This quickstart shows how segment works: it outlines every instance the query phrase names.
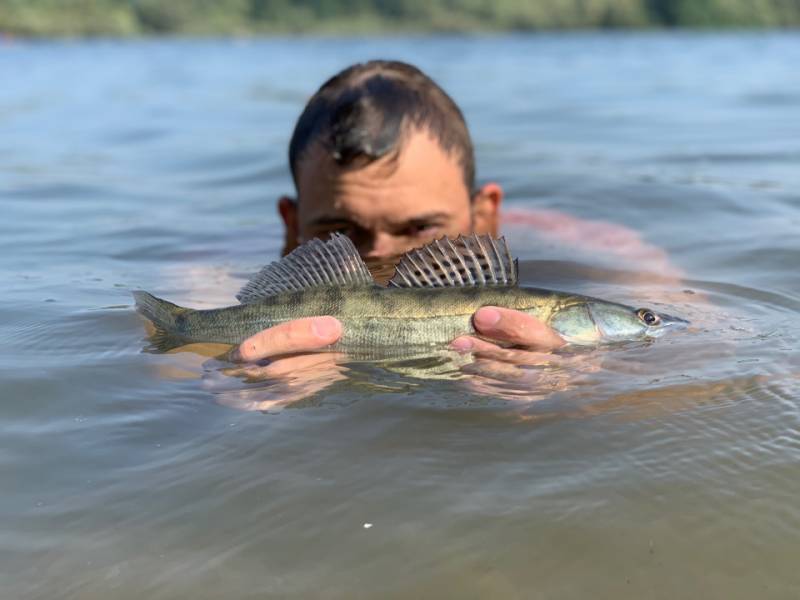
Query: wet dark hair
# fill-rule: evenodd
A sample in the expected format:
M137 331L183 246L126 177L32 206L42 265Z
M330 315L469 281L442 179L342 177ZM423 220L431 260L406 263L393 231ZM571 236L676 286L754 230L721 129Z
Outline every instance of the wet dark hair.
M414 66L398 61L375 60L349 67L325 82L309 101L295 126L289 148L289 161L294 180L297 185L299 163L313 144L318 142L340 166L365 164L400 151L404 135L410 131L419 130L429 132L445 152L457 157L467 189L472 193L475 176L474 151L463 114L453 100L430 78Z

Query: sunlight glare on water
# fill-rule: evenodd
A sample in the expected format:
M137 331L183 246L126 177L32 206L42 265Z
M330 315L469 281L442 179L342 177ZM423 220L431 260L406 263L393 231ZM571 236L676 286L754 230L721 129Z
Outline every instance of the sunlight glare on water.
M436 597L789 598L800 586L796 563L800 530L800 367L798 344L800 237L800 40L793 34L658 34L425 38L13 43L0 47L0 307L0 482L0 580L4 598ZM292 126L309 94L341 67L375 56L415 62L442 84L463 108L477 145L479 179L499 181L507 192L504 233L521 261L522 281L662 310L691 320L689 330L651 342L590 351L568 351L535 365L507 368L479 360L463 368L435 358L389 363L346 361L327 374L331 379L286 408L282 401L308 383L301 371L258 382L230 374L220 350L147 354L143 322L132 310L131 289L146 289L180 304L202 308L231 304L249 273L278 256L283 237L273 200L292 189L285 154ZM557 210L595 223L579 233Z

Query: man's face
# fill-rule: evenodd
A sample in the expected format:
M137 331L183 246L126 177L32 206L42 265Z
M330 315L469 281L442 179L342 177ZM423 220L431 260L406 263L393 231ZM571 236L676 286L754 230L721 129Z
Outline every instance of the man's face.
M406 136L399 152L362 166L340 167L317 145L298 164L298 198L295 204L284 197L279 206L287 228L286 247L287 253L296 245L317 237L324 239L334 232L344 233L352 239L362 256L369 259L393 259L404 252L443 236L453 237L473 231L495 233L498 196L487 203L482 190L472 201L456 156L445 153L436 140L424 131L415 131Z

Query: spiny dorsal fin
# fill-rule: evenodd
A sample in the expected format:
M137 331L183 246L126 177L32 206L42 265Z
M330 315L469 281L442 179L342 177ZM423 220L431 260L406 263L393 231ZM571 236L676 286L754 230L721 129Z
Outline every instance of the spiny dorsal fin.
M455 241L444 237L421 248L410 251L402 257L388 286L407 288L414 287L462 287L485 286L512 286L517 284L517 261L512 259L505 237L494 239L488 235L459 236Z
M374 280L351 240L346 236L334 233L330 240L324 242L316 238L302 245L283 258L264 267L240 291L236 297L243 304L256 302L264 298L278 293L298 291L316 287L329 286L353 287L374 285Z

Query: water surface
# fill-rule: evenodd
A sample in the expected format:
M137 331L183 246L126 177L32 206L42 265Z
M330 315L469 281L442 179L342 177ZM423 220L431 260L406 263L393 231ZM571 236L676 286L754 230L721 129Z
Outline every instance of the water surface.
M798 337L800 240L800 41L794 34L579 34L529 37L11 43L0 48L0 467L0 585L8 598L498 597L519 598L789 598L797 594L800 527L800 367ZM565 356L565 361L505 370L478 362L466 376L442 367L434 379L419 365L342 364L333 383L282 409L279 402L305 385L297 374L254 383L225 373L226 363L191 352L163 355L144 353L144 325L131 309L130 289L143 288L195 308L225 305L252 270L279 255L282 239L273 199L292 190L285 154L292 125L308 96L330 75L352 62L378 56L410 60L435 77L463 107L475 138L480 180L499 180L507 191L505 231L521 261L524 282L652 305L693 320L691 331L653 343ZM556 210L591 223L579 231ZM235 406L271 407L270 411L242 412Z

